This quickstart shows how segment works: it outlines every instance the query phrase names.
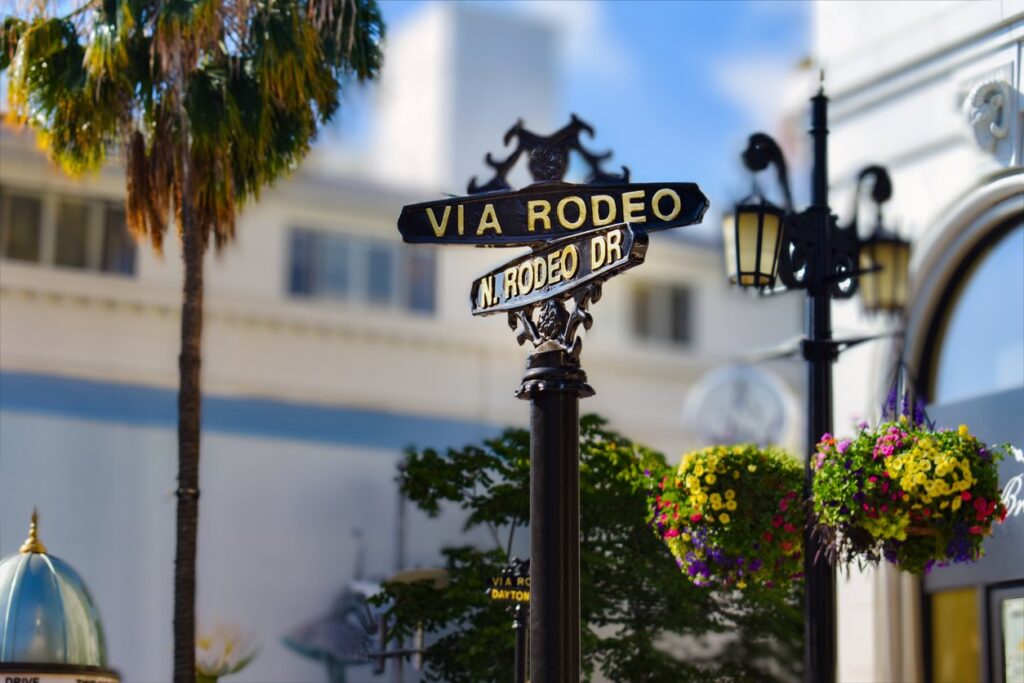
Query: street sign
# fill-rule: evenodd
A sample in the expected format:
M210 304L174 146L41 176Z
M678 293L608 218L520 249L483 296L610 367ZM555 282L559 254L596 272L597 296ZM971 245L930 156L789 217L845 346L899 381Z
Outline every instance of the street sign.
M618 225L551 242L546 246L514 259L473 282L471 289L472 315L487 315L522 308L540 301L565 294L591 281L605 279L643 262L648 243L647 235L626 224Z
M516 576L504 574L503 575L491 578L491 586L488 590L491 600L528 604L530 600L530 576Z
M520 190L497 191L405 206L398 220L398 227L405 243L462 244L482 246L532 246L624 222L648 232L699 223L708 207L708 200L695 183L632 183L584 185L554 181L536 183Z

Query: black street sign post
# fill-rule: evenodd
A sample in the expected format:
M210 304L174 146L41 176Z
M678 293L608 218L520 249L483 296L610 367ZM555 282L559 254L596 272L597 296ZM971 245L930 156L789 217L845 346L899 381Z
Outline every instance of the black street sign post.
M515 639L513 683L526 683L526 628L529 611L530 593L530 561L514 558L502 571L501 575L492 578L488 593L492 600L508 603L509 610L513 617L513 628Z
M529 680L533 683L572 683L580 680L579 495L579 398L594 395L579 361L582 341L576 334L581 325L588 330L594 320L587 308L600 298L603 281L642 262L647 248L647 233L701 222L709 202L695 183L630 183L628 168L615 175L600 169L610 153L595 155L580 144L580 133L594 134L593 129L574 115L568 125L550 136L538 136L517 123L505 136L506 146L516 139L516 147L503 161L485 156L496 176L482 186L471 180L467 196L404 206L397 223L405 242L496 247L530 246L532 250L474 281L470 292L473 315L506 314L519 343L533 345L517 398L530 401L531 450L530 455ZM576 152L590 167L590 174L584 184L563 183L570 152ZM505 176L525 154L534 183L520 190L511 189Z

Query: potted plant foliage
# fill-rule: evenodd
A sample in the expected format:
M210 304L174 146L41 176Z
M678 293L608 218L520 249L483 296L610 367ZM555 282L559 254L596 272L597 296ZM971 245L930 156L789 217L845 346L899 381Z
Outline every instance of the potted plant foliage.
M833 560L848 563L852 561L878 563L882 558L913 574L927 573L935 565L974 561L983 554L982 541L991 534L993 525L1005 518L1006 510L999 497L998 462L1005 455L999 448L986 445L972 435L965 424L955 430L935 429L903 415L871 429L864 423L855 438L838 440L828 433L822 437L813 456L813 506L819 532Z
M677 470L663 473L660 478L650 474L649 512L648 520L673 554L680 569L694 584L741 588L751 585L777 586L802 576L802 553L805 513L800 494L802 474L800 463L781 451L742 444L738 446L716 446L685 454Z

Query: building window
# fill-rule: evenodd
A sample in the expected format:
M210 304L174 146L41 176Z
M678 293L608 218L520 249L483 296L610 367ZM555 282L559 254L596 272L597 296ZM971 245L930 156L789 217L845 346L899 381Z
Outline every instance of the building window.
M382 241L302 228L290 232L288 293L293 296L347 301L379 308L397 308L422 313L434 313L436 306L436 256L433 249L411 247Z
M950 403L1000 391L1024 386L1024 271L1022 265L1024 254L1024 218L1017 217L994 234L994 240L962 267L964 271L956 284L955 297L945 307L938 341L933 383L934 396L930 397L937 403Z
M0 258L71 268L126 275L134 275L136 246L127 230L123 207L118 203L97 199L37 193L0 186Z
M689 345L692 341L692 291L689 287L678 285L642 284L633 289L633 326L635 334L642 339L656 340L681 345Z

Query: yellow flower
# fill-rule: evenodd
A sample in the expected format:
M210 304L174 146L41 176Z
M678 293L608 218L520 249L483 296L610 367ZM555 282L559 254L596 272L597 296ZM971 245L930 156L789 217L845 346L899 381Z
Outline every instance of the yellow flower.
M694 467L693 472L695 475L699 476L703 475L704 471L704 468L702 464L699 463Z
M725 505L728 510L732 511L736 510L737 506L737 504L735 500L728 500Z
M681 535L684 541L690 541L691 539L691 537L689 533L685 533Z
M961 506L962 502L961 497L957 496L952 500L951 507L953 511L958 510Z
M732 489L727 489L725 492L725 496L726 500L732 500L735 498L736 494L734 490Z
M712 503L721 503L722 500L721 495L716 492L710 495L710 499Z
M969 437L969 430L967 426L961 423L958 428L958 432L959 436L964 437Z
M745 589L747 585L745 581L741 580L737 582L737 587L741 589Z
M734 470L732 471L732 475L734 479L738 479L739 477L739 472Z
M713 500L712 503L712 508L716 511L722 509L723 505L721 501L722 500Z
M728 524L730 520L730 516L726 513L721 513L719 516L719 520L724 524Z
M710 473L705 476L705 481L709 484L714 484L716 480L716 476Z
M755 465L752 464L747 466L748 471L752 473L756 472L757 468Z

